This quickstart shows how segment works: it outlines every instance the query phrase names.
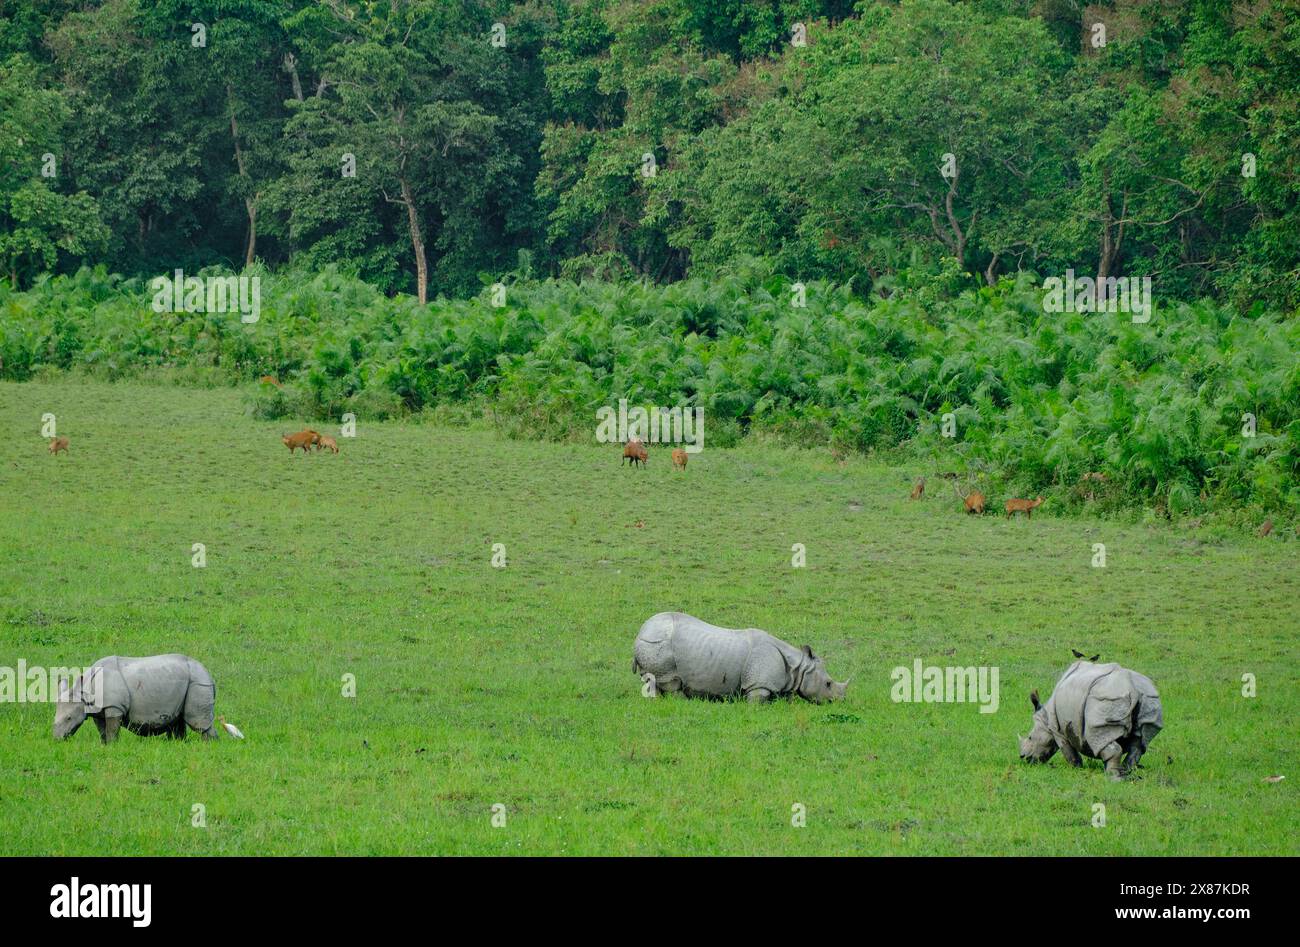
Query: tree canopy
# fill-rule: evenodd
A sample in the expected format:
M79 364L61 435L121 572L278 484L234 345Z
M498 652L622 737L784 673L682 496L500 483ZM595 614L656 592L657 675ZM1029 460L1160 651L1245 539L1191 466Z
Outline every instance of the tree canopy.
M1291 0L1112 1L788 0L14 0L0 5L0 260L12 285L93 263L130 276L214 266L340 266L392 293L463 295L511 270L571 276L631 276L663 282L726 273L759 256L793 279L832 279L881 296L923 278L978 285L1020 272L1150 276L1165 299L1219 298L1243 310L1300 304L1300 7Z

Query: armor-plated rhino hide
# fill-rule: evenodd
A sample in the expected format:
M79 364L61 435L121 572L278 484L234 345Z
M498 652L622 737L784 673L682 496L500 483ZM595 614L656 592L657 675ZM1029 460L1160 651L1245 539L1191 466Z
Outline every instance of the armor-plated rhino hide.
M97 661L85 677L78 678L70 689L60 689L53 734L59 739L71 737L88 716L94 719L105 743L113 742L121 725L137 735L167 734L179 738L185 737L187 725L210 740L218 736L214 725L215 703L215 682L201 663L182 654L169 654L139 658L110 656Z
M1151 742L1163 727L1163 711L1158 693L1150 678L1114 663L1096 664L1082 659L1070 665L1062 675L1046 704L1040 704L1036 690L1030 697L1035 709L1033 730L1021 743L1021 755L1025 760L1044 762L1059 749L1071 765L1081 765L1080 756L1104 760L1109 777L1120 778L1135 768Z
M646 697L677 690L689 697L725 698L742 696L754 702L795 693L816 703L843 698L847 684L832 681L825 671L824 661L807 646L799 649L759 629L734 630L715 626L683 613L667 612L655 615L643 624L635 640L633 669L644 681Z

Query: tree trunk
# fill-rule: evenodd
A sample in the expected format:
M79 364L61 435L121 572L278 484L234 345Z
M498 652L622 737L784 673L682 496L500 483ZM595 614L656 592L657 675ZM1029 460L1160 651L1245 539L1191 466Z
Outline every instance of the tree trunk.
M1118 221L1114 215L1109 186L1109 172L1103 175L1103 194L1101 204L1101 227L1096 291L1098 306L1107 301L1105 280L1109 278L1121 254L1127 211L1127 191L1123 194L1121 210Z
M245 269L253 264L255 257L257 230L256 231L257 203L256 198L245 198L246 209L249 219L249 229L245 259Z
M304 101L303 93L300 78L296 66L296 58L291 51L284 56L284 68L290 75L293 94L295 99L300 102Z
M251 266L254 261L256 240L257 196L245 197L244 201L249 222L248 238L246 244L245 268ZM230 124L234 146L237 167L240 177L247 181L248 176L242 151L239 144L237 123L235 113L233 90L227 85L228 98L230 109Z
M405 175L400 178L401 194L406 207L411 239L416 263L418 300L422 305L427 303L427 261L424 241L412 191Z

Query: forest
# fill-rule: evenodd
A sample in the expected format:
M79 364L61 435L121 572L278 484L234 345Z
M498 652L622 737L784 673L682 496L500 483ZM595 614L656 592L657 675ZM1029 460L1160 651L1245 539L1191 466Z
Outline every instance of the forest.
M720 275L759 257L793 280L847 283L856 293L887 296L922 281L955 292L1020 272L1149 276L1163 300L1219 299L1240 310L1295 307L1300 273L1300 106L1300 8L1291 0L1120 0L1104 5L1062 0L862 0L374 0L1 0L0 5L0 264L12 288L93 264L130 277L253 264L312 272L332 263L391 294L466 296L502 274L664 282Z

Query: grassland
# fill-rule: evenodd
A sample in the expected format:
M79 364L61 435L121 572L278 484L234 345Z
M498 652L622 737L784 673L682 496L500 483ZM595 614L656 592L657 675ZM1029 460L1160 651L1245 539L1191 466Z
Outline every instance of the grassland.
M90 723L69 742L53 742L49 704L0 704L0 854L1300 854L1296 776L1298 544L1293 537L1224 537L1156 524L1056 517L1048 506L1030 522L960 516L951 493L913 504L906 499L912 471L755 445L703 452L679 475L659 448L644 471L619 469L619 448L507 440L488 430L364 422L338 455L290 456L278 439L291 423L252 421L239 392L65 382L0 385L0 665L86 665L105 655L183 651L203 660L218 682L218 709L247 733L246 742L123 738L104 749ZM645 617L671 608L731 627L758 626L823 652L834 675L854 677L847 701L831 706L644 700L630 668L631 641ZM1075 645L1147 672L1161 689L1167 723L1135 781L1110 785L1097 767L1021 766L1014 739L1029 726L1028 690L1049 688ZM892 703L890 670L919 658L929 664L999 667L1001 707ZM37 434L42 413L53 411L72 451L51 458ZM807 568L791 568L791 544L806 545ZM206 544L207 567L191 566L192 543ZM1107 545L1107 568L1091 567L1095 542ZM507 567L492 568L493 543L506 545ZM1241 696L1244 673L1256 675L1258 696ZM793 804L806 806L806 828L791 827ZM1092 827L1094 803L1106 805L1106 827ZM356 675L356 698L342 696L344 674ZM191 826L194 804L206 807L206 828ZM505 805L506 827L490 824L495 803Z

